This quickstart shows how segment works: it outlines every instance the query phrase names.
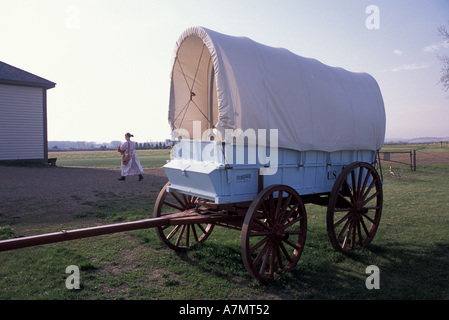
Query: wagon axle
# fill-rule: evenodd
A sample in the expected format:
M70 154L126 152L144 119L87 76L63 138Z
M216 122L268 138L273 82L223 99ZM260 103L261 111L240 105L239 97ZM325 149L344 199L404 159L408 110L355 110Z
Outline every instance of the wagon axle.
M283 185L272 185L260 191L252 202L221 205L193 196L167 191L168 183L161 191L156 201L153 218L81 229L63 231L0 241L0 251L4 251L39 245L72 240L140 229L155 228L160 240L173 250L184 250L207 240L215 226L219 226L241 230L241 252L243 263L250 274L261 282L266 281L293 269L299 260L305 245L307 229L307 217L303 199L293 188ZM368 163L353 163L341 172L328 198L327 221L327 228L330 241L337 251L346 251L366 247L372 240L379 224L382 207L382 187L377 171ZM323 198L315 199L305 196L306 202L323 202Z

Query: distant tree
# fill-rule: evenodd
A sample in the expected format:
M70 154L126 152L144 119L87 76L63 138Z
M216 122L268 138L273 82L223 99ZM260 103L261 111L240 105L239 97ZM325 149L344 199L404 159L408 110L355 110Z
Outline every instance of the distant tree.
M449 56L444 54L438 56L439 59L442 63L442 74L440 80L443 86L444 91L448 91L449 89ZM438 29L438 34L445 40L443 41L449 42L449 32L446 27L447 26L440 26Z
M115 149L122 144L122 142L117 140L112 140L114 141L111 141L109 145L110 145L111 148Z

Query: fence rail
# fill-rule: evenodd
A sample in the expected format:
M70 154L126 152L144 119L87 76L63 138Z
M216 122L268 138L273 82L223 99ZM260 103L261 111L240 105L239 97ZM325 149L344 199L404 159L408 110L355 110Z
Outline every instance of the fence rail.
M380 151L379 153L383 155L383 156L382 160L390 162L392 162L404 164L410 164L410 168L412 171L416 171L416 150L411 150L407 151ZM410 161L409 163L393 160L391 160L391 155L393 154L409 154L410 156Z

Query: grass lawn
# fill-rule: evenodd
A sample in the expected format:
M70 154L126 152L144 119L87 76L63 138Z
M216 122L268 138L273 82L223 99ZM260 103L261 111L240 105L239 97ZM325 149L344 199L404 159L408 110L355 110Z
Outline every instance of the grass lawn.
M121 162L121 156L120 152L107 150L108 151L79 151L57 152L49 152L49 158L57 158L57 166L68 166L94 168L120 168ZM170 149L161 149L159 150L137 150L137 155L141 163L144 168L162 167L170 157Z
M329 242L326 230L326 208L315 205L307 205L308 227L306 246L295 270L266 285L261 285L249 277L240 258L240 232L216 227L207 241L185 252L178 253L166 248L159 240L154 229L122 233L0 253L0 299L70 299L83 300L106 299L159 300L226 299L275 300L338 300L345 299L368 300L449 300L449 196L449 165L432 165L418 164L418 171L411 171L409 165L394 164L394 177L384 167L384 200L383 213L379 229L371 245L364 250L345 254L335 252ZM91 225L92 221L108 223L110 218L104 216L105 211L116 219L121 213L123 219L147 217L152 211L155 199L134 199L133 206L125 209L115 206L113 197L92 205L91 215L80 215L77 227ZM119 165L120 157L118 153L104 151L89 153L57 153L58 166L70 165L94 167ZM168 150L156 151L138 151L144 166L161 166L168 157ZM65 272L68 265L79 266L81 289L69 291L64 284L68 276ZM367 269L370 265L378 266L380 273L380 289L366 289ZM101 218L95 216L95 209L104 213ZM6 235L11 231L4 227L0 232Z

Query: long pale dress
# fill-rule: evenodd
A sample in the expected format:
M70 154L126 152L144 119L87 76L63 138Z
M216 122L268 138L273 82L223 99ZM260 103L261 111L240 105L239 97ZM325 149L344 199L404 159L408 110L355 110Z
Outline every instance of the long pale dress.
M140 161L137 155L136 154L135 143L132 141L127 141L119 147L119 151L124 152L129 155L131 159L127 165L124 165L122 160L121 163L121 176L136 175L143 174L143 169L140 163ZM129 144L129 149L128 147Z

